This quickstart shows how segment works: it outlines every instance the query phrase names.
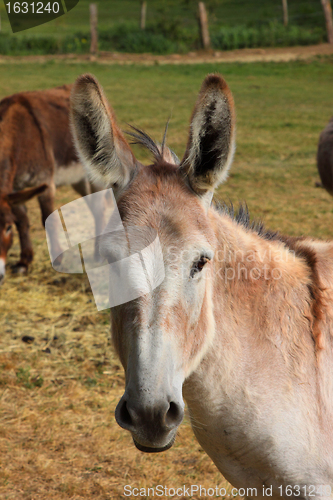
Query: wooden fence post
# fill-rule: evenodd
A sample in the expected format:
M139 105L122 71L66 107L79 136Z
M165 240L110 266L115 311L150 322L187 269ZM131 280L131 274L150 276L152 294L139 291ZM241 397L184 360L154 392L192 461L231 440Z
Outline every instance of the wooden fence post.
M332 9L330 0L321 0L322 5L324 12L326 24L328 43L333 44L333 28L332 13Z
M201 35L203 47L207 51L210 47L210 40L207 13L204 2L199 2L198 7L199 5L199 19Z
M282 0L283 12L283 18L285 28L287 25L288 27L288 5L287 0Z
M91 55L96 55L98 50L98 39L97 26L98 22L97 11L97 5L95 4L90 4L89 11L90 9L90 22L91 40L90 51Z
M143 0L141 4L141 15L140 26L142 30L144 30L146 25L146 16L147 2L144 0Z

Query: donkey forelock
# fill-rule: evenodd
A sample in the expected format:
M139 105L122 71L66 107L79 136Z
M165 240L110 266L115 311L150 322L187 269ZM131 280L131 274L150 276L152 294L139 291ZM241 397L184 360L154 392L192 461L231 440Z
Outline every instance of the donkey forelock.
M142 146L152 153L155 160L155 162L160 162L163 160L171 164L179 165L180 161L176 154L166 146L166 139L169 121L168 121L166 125L164 134L163 139L161 144L155 142L147 133L140 129L132 125L129 126L135 131L126 133L132 138L131 144L136 144Z

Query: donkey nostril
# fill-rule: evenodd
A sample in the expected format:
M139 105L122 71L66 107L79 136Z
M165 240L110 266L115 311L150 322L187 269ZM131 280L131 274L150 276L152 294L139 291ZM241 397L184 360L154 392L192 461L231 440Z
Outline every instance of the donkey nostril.
M170 428L174 427L178 425L179 425L183 418L184 412L181 406L173 402L170 402L168 411L167 411L165 419L166 425Z
M126 401L124 400L120 408L119 415L122 426L123 425L127 427L131 427L133 426L133 422L130 414L128 410Z

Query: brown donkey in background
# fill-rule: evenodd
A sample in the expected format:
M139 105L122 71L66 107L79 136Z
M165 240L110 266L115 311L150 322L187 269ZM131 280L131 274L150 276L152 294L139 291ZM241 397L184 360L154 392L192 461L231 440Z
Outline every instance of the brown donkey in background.
M130 431L137 449L147 452L161 452L171 447L184 414L184 398L187 403L194 432L199 442L229 482L238 488L253 489L248 496L270 498L332 498L333 476L333 244L309 239L289 239L263 230L262 226L250 224L246 211L235 218L232 212L223 206L219 209L211 203L213 190L225 179L233 156L235 136L234 103L228 86L219 75L210 75L204 81L192 116L187 147L183 160L179 164L164 147L159 147L144 133L135 133L135 140L147 146L154 154L154 163L146 167L137 161L118 127L100 86L92 75L84 75L77 80L72 93L72 119L74 135L80 158L93 175L115 190L117 204L124 226L150 227L157 232L163 253L165 277L161 285L146 295L111 309L111 326L114 345L126 372L125 392L116 409L116 419L120 426ZM99 251L112 262L118 259L110 235L104 235ZM134 265L128 272L134 277L137 270ZM153 260L150 271L154 272Z
M21 248L20 260L13 269L17 272L25 272L33 258L33 251L29 233L29 221L24 203L34 196L38 196L44 226L46 218L54 211L55 187L61 185L71 185L82 197L99 189L87 180L83 167L79 162L72 142L72 138L69 128L69 100L71 89L70 84L44 91L24 92L7 97L0 101L0 283L4 280L6 256L13 241L12 227L15 222L19 235ZM53 247L58 247L56 228L50 242Z
M320 135L318 146L317 155L317 166L323 187L333 196L333 116L329 122Z

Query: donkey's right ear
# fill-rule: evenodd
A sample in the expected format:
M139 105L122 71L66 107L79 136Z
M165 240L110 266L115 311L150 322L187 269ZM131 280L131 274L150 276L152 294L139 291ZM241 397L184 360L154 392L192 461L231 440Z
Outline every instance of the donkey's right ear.
M123 134L117 125L113 111L106 98L100 85L93 75L86 74L81 76L75 81L71 96L71 126L76 148L80 159L93 179L101 182L106 187L122 188L127 185L135 169L135 158Z
M233 98L228 86L222 77L216 74L212 74L207 76L202 85L192 116L189 137L186 151L180 166L193 190L201 197L208 191L213 191L218 185L226 179L233 157L235 146L235 115Z

